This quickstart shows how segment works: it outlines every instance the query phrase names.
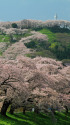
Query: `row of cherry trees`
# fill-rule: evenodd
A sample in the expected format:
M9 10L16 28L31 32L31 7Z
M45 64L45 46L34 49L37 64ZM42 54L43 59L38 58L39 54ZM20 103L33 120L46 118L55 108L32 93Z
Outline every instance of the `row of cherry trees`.
M24 110L23 111L25 114L25 110L30 110L28 109L34 108L36 113L41 112L50 112L48 111L55 113L56 110L61 111L65 108L67 113L70 108L70 96L69 92L70 80L69 78L70 74L70 66L69 68L65 67L62 66L61 62L57 62L54 60L53 59L41 58L30 59L25 57L19 57L15 60L7 60L1 59L0 62L0 89L1 95L0 93L0 98L2 98L3 106L2 104L1 113L2 115L6 115L7 109L11 104L10 113L13 113L15 109L20 108L18 107L23 107ZM65 75L64 73L65 70Z

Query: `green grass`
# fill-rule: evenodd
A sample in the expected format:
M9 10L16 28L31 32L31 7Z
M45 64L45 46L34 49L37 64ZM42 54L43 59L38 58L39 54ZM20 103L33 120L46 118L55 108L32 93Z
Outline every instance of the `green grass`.
M15 40L18 41L21 39L21 38L31 36L30 30L28 33L22 34L12 34L12 37L17 39ZM11 42L10 39L10 35L4 34L0 34L0 42Z
M65 59L61 61L63 62L61 63L66 64L64 63L70 64L70 59Z
M2 51L0 51L0 56L2 56Z
M14 37L18 40L22 39L20 38L31 36L31 33L26 33L24 34L14 34L13 37Z
M8 113L7 112L7 116L6 117L1 115L0 116L0 125L70 125L70 112L67 116L65 113L62 113L56 112L55 118L53 118L52 119L51 114L47 115L42 113L38 114L31 112L26 112L26 114L24 115L21 113L14 113L14 115L12 115Z
M55 40L56 40L56 35L48 29L41 29L39 32L48 36L49 40L49 42L51 42Z
M56 28L44 28L46 29L42 29L38 30L39 32L44 34L48 36L49 40L48 40L51 45L49 46L49 50L55 55L58 60L69 59L70 59L70 30L67 32L65 29L59 28L58 27L56 31ZM64 32L61 32L62 29Z
M56 58L54 54L48 50L40 50L42 51L38 51L31 53L26 54L25 56L29 57L34 58L37 56L46 57L52 58Z
M9 35L4 35L0 34L0 42L9 42L9 38L10 39Z
M39 30L39 32L48 36L49 40L49 42L53 43L54 42L59 42L63 44L64 45L70 45L70 33L68 33L62 32L64 33L59 32L55 32L55 33L49 29L43 29Z

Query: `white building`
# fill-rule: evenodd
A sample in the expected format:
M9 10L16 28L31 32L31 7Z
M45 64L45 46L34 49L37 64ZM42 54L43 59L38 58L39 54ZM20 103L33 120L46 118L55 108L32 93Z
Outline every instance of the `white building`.
M55 14L54 19L55 20L57 20L58 16L57 18L57 14Z

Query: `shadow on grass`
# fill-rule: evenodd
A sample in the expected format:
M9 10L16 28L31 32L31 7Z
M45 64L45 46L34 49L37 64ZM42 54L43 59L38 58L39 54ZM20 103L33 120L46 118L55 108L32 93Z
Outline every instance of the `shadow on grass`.
M61 113L57 112L55 116L57 119L58 124L61 125L70 125L70 121L69 112L68 114L64 113Z
M26 113L24 116L23 113L15 113L12 115L8 113L7 112L7 116L4 116L0 115L0 125L70 125L70 116L69 118L70 113L66 115L65 113L61 113L57 112L56 113L54 117L53 118L49 112L47 115L43 113L38 114L31 112L26 112Z
M37 125L48 125L49 122L50 122L50 117L46 115L41 113L39 114L38 114L31 112L26 112L26 114L24 116L23 113L13 114L17 117L22 118L30 121L36 124ZM53 125L51 124L49 124L49 125Z
M16 116L15 115L11 115L8 113L7 112L7 116L4 116L0 115L0 125L9 125L7 124L12 125L35 125L29 121L23 120L22 118L20 119Z

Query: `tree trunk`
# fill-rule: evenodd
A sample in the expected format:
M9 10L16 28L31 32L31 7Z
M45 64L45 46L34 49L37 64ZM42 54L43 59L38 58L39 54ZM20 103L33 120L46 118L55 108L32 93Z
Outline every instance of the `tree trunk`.
M13 114L14 113L14 109L11 105L10 112L8 113Z
M67 114L68 112L68 107L66 106L64 106L66 111Z
M39 109L36 107L34 112L38 114L39 114Z
M56 119L53 111L51 109L51 119L54 124L55 125L56 125L57 121L57 119Z
M56 114L55 109L51 108L51 112L52 111L54 115Z
M5 100L2 107L1 112L2 115L6 116L6 112L10 104L10 102L8 102Z
M25 116L26 107L24 107L23 109L23 113Z

